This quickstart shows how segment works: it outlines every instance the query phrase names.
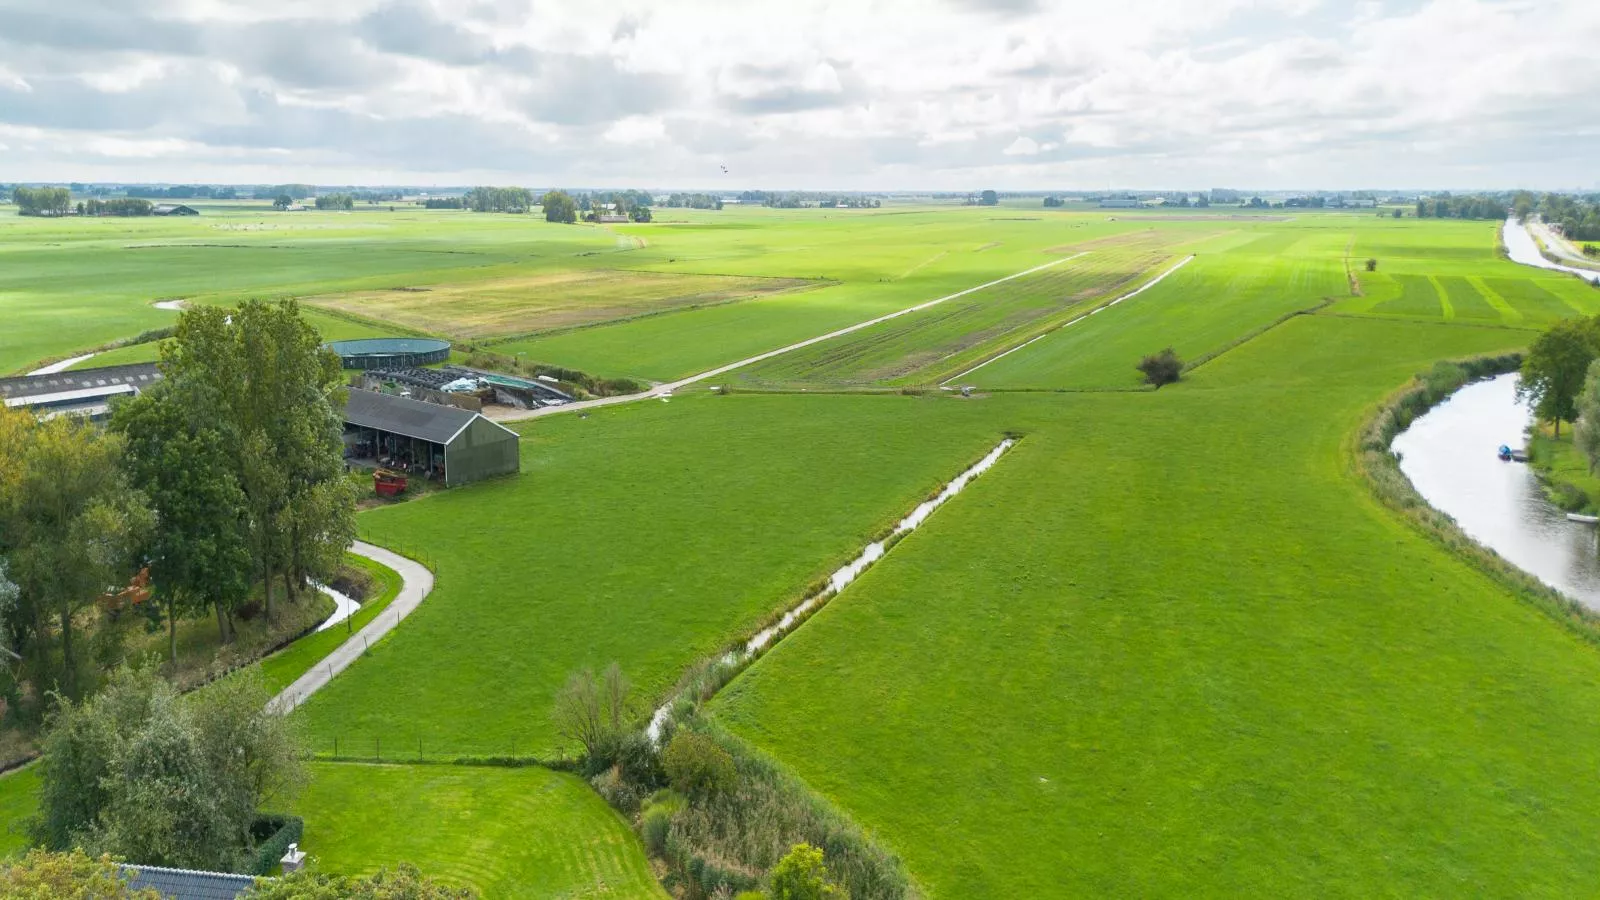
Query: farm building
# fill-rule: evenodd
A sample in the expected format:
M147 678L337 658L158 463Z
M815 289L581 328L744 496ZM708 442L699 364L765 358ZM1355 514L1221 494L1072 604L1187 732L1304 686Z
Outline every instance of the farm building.
M191 206L179 204L158 204L151 209L152 215L161 216L196 216L200 213Z
M161 379L162 375L155 364L133 364L119 366L85 369L0 379L0 397L7 409L27 409L44 418L70 414L100 419L108 415L110 402L113 397L135 395Z
M428 338L370 338L329 342L326 346L339 356L344 369L387 369L423 366L443 362L449 358L451 347L450 342Z
M1099 208L1137 208L1143 205L1141 201L1135 199L1123 198L1107 198L1099 201Z
M478 414L465 409L353 388L349 393L344 415L346 454L349 458L373 461L382 466L439 478L449 487L520 471L518 434Z

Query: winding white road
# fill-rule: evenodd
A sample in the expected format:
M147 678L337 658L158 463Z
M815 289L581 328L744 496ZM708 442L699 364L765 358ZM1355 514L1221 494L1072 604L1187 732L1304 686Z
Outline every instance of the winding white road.
M421 604L431 591L434 583L433 573L419 563L380 547L358 541L351 546L351 552L395 570L402 579L402 588L385 610L275 697L268 705L269 712L290 713L350 665L371 645L388 633Z

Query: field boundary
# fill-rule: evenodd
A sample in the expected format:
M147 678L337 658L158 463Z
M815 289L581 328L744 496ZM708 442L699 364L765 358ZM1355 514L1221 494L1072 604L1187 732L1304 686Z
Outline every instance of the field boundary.
M1325 297L1317 303L1311 306L1285 313L1272 321L1232 340L1221 347L1197 357L1182 369L1186 373L1192 372L1251 341L1300 316L1313 315L1337 302L1339 298Z
M950 294L753 356L678 380L657 385L644 392L524 411L498 420L502 422L522 421L539 417L672 395L674 391L763 361L932 307L984 289L1062 264L1076 257L1063 257Z
M1019 344L990 357L966 370L938 383L941 388L1002 358L1018 351L1050 335L1084 321L1090 317L1133 297L1155 286L1172 274L1196 258L1196 254L1191 254L1152 279L1133 290L1077 316L1064 323L1051 327L1039 334Z
M486 339L462 339L462 343L491 347L502 344L553 337L570 333L624 324L646 319L746 303L754 303L811 290L837 286L844 282L827 279L775 279L773 280L795 280L805 282L765 293L677 307L649 310L629 315L603 320L493 337ZM708 273L685 273L704 277ZM646 270L619 270L624 271L650 271Z

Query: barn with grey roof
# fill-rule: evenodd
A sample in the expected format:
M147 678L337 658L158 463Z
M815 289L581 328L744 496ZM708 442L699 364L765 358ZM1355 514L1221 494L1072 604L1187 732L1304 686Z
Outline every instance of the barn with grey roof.
M439 478L451 487L520 470L519 435L479 414L460 408L371 391L353 389L349 391L345 412L347 454L354 458L371 458L383 464Z

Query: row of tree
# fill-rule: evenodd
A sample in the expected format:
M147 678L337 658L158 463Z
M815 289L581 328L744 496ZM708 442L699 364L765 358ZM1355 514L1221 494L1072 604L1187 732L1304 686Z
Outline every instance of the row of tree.
M131 197L103 199L94 198L78 203L78 211L80 215L99 216L122 216L129 217L153 215L154 205L150 200L129 196Z
M80 614L108 590L147 566L155 600L168 623L169 653L176 659L176 621L214 613L222 641L234 639L234 618L259 583L265 615L274 617L275 585L294 603L310 578L331 578L354 537L354 486L343 477L342 394L339 363L290 301L276 305L252 300L234 311L203 306L182 313L174 339L162 346L162 379L138 396L115 405L109 430L68 415L43 421L21 412L0 413L0 617L5 641L22 662L5 681L13 703L30 696L35 704L56 684L68 698L82 696L91 681L76 640Z
M355 203L355 198L349 193L333 193L315 197L315 207L320 210L353 210Z
M71 192L65 187L46 187L32 188L24 186L18 186L12 190L12 200L17 206L20 215L33 216L66 215L72 210Z
M526 188L481 186L470 190L462 197L465 208L480 212L527 213L536 203L533 193Z
M1494 219L1504 219L1508 211L1508 204L1504 198L1484 195L1454 196L1446 194L1438 196L1418 199L1416 203L1416 217L1423 218Z
M718 210L723 209L723 201L720 195L704 193L686 193L676 192L669 195L662 205L668 208L684 208Z

